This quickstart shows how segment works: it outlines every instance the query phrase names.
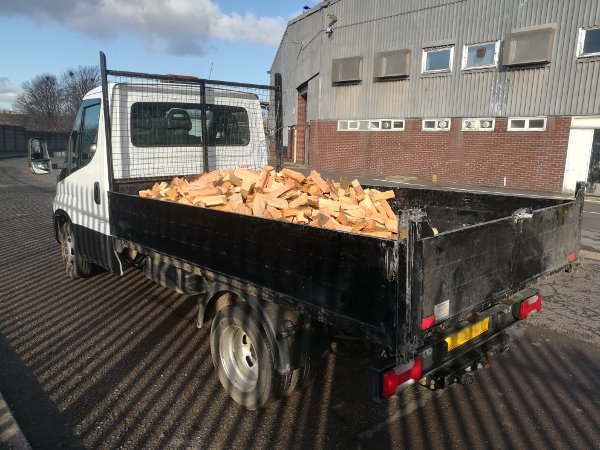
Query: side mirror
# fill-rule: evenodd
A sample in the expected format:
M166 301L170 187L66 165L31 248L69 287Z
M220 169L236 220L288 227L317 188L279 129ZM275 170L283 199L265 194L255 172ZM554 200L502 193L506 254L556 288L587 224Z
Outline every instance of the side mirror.
M30 138L28 144L28 163L30 171L34 174L47 174L51 172L51 160L48 153L46 142L41 138Z

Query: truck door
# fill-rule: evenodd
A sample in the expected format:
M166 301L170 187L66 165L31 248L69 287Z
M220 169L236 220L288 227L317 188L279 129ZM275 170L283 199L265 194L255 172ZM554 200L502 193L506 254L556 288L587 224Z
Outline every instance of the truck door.
M54 204L54 212L65 212L72 224L74 232L79 243L79 250L85 258L109 269L110 253L107 248L110 232L108 217L106 163L105 151L96 151L104 148L104 133L99 133L101 104L101 99L89 99L84 101L76 117L73 129L68 144L66 168L61 171L57 188L57 193Z

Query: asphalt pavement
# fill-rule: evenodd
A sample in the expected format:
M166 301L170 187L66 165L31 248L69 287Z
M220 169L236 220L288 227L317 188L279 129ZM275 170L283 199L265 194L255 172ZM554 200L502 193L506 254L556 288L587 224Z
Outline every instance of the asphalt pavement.
M55 177L29 175L22 158L0 159L0 312L0 390L8 408L0 407L0 436L19 436L12 423L1 420L12 416L33 448L340 448L585 448L600 449L600 262L587 258L577 273L558 273L537 285L544 298L542 312L513 328L511 349L496 358L489 368L479 371L470 385L453 385L447 390L431 392L416 385L380 405L369 401L366 394L368 353L360 343L340 341L325 361L314 384L261 412L248 412L226 397L214 374L208 342L209 328L195 328L196 298L180 295L157 285L131 268L121 278L100 272L85 280L70 280L65 275L51 225L51 209ZM592 254L599 249L600 204L585 202L584 245ZM4 439L4 447L25 444Z

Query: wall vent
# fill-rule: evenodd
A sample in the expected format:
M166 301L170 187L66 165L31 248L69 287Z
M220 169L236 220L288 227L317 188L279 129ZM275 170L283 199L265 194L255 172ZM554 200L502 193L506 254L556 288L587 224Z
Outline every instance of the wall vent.
M495 125L495 120L491 118L467 118L462 120L462 131L490 131L488 132L494 131Z
M506 66L513 66L533 64L542 64L551 62L552 56L554 37L556 31L554 26L546 26L546 27L514 32L506 36L503 49L503 55L502 64Z
M335 59L332 60L332 83L339 83L360 82L362 79L362 66L363 58L358 56L354 57Z
M445 118L441 119L422 119L422 131L449 131L451 126L451 122L450 118Z
M410 62L411 50L407 49L381 52L375 54L374 63L374 78L390 78L405 77L409 76L410 70Z

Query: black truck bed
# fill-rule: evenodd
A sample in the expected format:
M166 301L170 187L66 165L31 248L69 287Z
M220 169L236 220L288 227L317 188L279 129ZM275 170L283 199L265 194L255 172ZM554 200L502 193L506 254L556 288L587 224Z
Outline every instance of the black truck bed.
M139 197L137 191L149 187L147 182L117 184L117 191L109 193L111 225L114 236L125 244L131 244L191 266L203 274L212 274L233 280L272 300L279 301L322 320L392 348L406 345L408 341L421 334L420 319L431 314L438 303L449 300L450 308L447 324L463 319L465 312L492 304L516 292L540 277L568 266L570 255L579 251L583 194L574 199L532 198L516 196L422 189L394 188L396 198L389 202L396 213L417 208L425 212L430 225L439 228L440 234L432 236L430 227L410 221L408 237L396 240L379 238L189 206ZM534 211L531 218L515 219L512 212L526 207Z

